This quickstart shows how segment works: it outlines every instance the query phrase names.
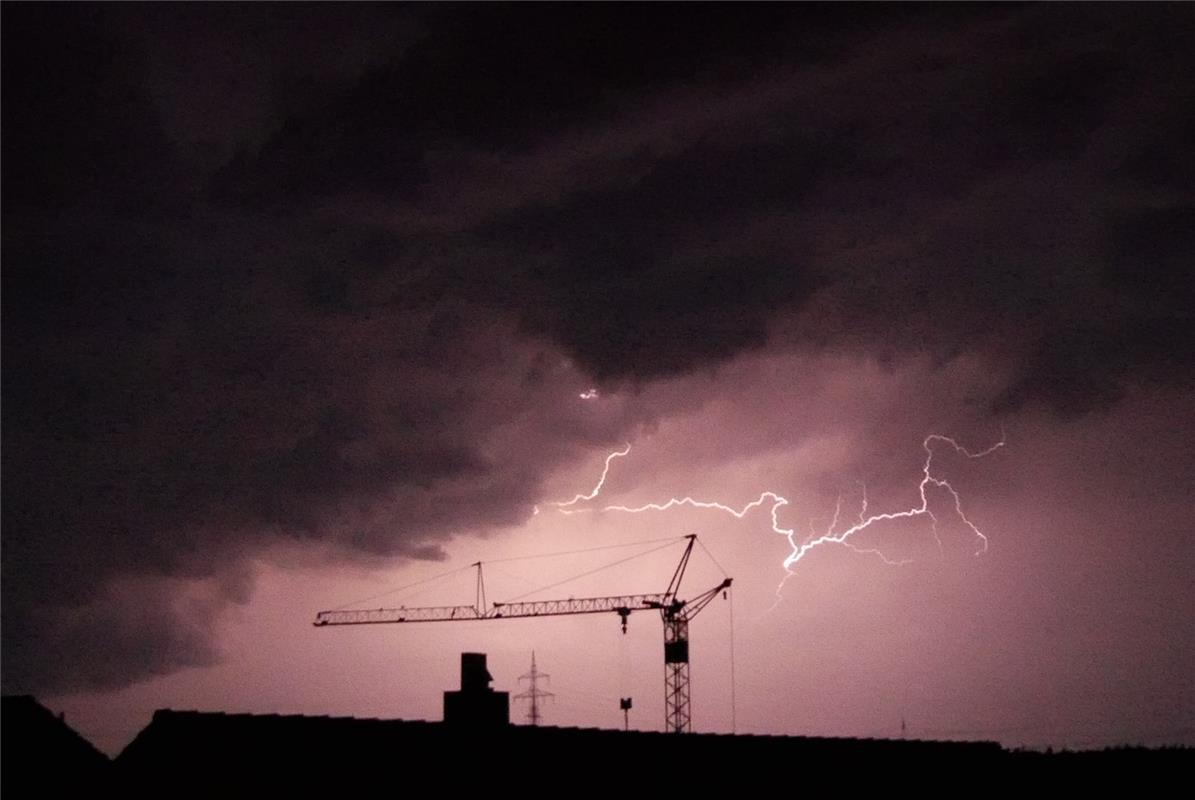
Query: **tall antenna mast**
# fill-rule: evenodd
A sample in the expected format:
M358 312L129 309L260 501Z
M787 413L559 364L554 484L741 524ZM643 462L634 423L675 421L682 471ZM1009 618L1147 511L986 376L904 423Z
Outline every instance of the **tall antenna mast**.
M530 700L529 712L527 716L530 725L538 726L541 719L541 714L539 708L539 700L555 697L553 693L540 689L538 684L541 678L548 679L550 675L538 671L535 658L535 653L533 650L531 662L530 672L519 677L519 681L528 681L528 690L514 696L515 700Z

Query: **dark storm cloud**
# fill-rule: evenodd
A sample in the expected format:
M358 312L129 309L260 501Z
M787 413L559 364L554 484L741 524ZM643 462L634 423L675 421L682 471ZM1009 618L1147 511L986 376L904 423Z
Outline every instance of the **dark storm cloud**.
M209 627L223 602L246 597L223 577L266 547L318 542L325 554L437 558L439 541L456 532L514 524L529 515L545 472L582 446L612 441L628 423L619 410L587 415L574 400L578 378L553 349L519 337L511 323L451 287L411 286L406 271L413 258L430 265L435 253L409 249L386 231L320 222L305 214L263 214L202 202L208 177L166 133L145 65L147 49L98 7L5 9L4 576L5 684L12 690L114 685L216 657ZM139 575L175 580L217 578L201 614L171 605L172 583L145 585Z
M600 414L574 407L576 382L590 376L617 386L682 373L764 346L944 356L967 350L1024 365L1003 402L1009 409L1038 399L1076 412L1111 399L1125 382L1188 380L1190 355L1191 153L1192 15L1182 7L1127 9L866 7L643 8L417 7L346 22L360 8L201 9L6 6L4 10L4 621L6 686L112 685L214 657L206 631L173 606L105 644L81 635L122 612L106 600L122 579L220 577L278 543L320 543L341 554L430 557L451 533L521 522L546 475L581 445L614 442L651 412L631 405ZM200 620L216 615L225 581Z
M863 346L948 353L965 340L996 339L1029 365L1008 404L1039 398L1073 409L1114 397L1123 381L1176 378L1172 359L1149 354L1160 333L1185 348L1189 306L1121 307L1122 241L1137 217L1181 215L1191 202L1189 186L1172 177L1190 171L1190 14L1163 8L1138 18L1104 8L1083 17L1049 8L986 8L944 15L913 7L877 15L839 11L748 13L709 47L710 19L649 18L625 30L617 11L591 9L585 14L510 13L436 27L408 53L314 113L295 116L252 162L233 165L220 180L227 193L250 203L375 202L409 238L441 235L445 226L499 254L488 265L517 288L506 299L529 329L556 338L600 378L635 379L676 372L765 343L775 318L812 311L835 343L861 337ZM1140 284L1191 284L1171 258L1152 259L1135 250ZM539 172L570 141L576 148L570 167ZM1183 250L1169 230L1154 248ZM840 306L834 320L822 317L826 296ZM489 196L477 188L488 181L503 181ZM1077 374L1051 379L1061 363ZM584 138L585 131L603 134L600 145ZM454 216L443 196L461 200ZM472 278L487 266L470 264Z

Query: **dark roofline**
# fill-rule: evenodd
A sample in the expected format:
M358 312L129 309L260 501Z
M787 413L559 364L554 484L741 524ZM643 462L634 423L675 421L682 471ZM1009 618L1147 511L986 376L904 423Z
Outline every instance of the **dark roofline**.
M169 723L193 720L252 720L285 722L292 721L371 724L390 726L442 728L446 725L443 721L413 720L389 718L241 712L159 709L154 712L151 723ZM684 738L704 741L721 740L808 743L812 744L853 743L972 748L1003 750L999 742L984 740L953 740L866 738L744 733L697 732L684 734ZM672 740L677 734L660 731L570 726L533 726L512 724L507 728L521 734L546 735L552 732L567 735L577 734L640 737L660 737Z
M4 710L0 719L8 718L9 724L13 723L12 714L24 710L43 717L45 722L56 725L62 733L67 734L69 741L75 741L84 747L82 751L111 763L112 759L67 723L63 714L56 714L37 700L35 696L26 694L0 696L0 708ZM17 731L5 730L4 738L15 735Z

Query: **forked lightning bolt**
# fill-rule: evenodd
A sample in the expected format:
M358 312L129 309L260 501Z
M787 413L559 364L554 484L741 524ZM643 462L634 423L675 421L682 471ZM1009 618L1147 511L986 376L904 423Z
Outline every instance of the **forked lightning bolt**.
M963 512L960 496L947 480L932 475L933 443L940 442L947 444L960 454L970 458L981 458L1004 446L1005 438L985 450L973 453L959 445L954 439L938 434L931 434L924 439L922 445L926 455L922 470L922 478L918 486L920 505L901 511L866 515L867 499L864 493L857 523L835 534L841 507L841 497L836 506L834 517L824 534L808 539L799 545L795 543L793 530L780 528L773 506L773 531L785 536L792 550L782 564L791 575L791 568L812 549L823 544L842 544L858 552L874 554L889 564L909 563L905 561L894 562L885 557L877 548L860 549L848 541L851 537L878 522L924 516L928 516L935 539L940 549L942 544L937 531L938 518L929 507L926 488L931 485L946 490L951 496L957 516L977 539L976 556L986 552L989 540Z
M862 547L849 540L879 522L928 516L939 550L943 546L937 530L938 518L929 507L927 487L931 486L945 490L952 497L956 516L973 534L977 542L975 555L986 552L989 540L964 513L959 494L946 479L935 476L932 471L935 444L949 445L957 453L971 459L981 458L1005 446L1005 438L981 452L971 452L949 437L932 433L921 442L926 455L918 488L920 504L905 510L867 515L868 503L865 486L856 523L838 531L843 499L838 497L833 517L824 532L819 533L810 526L810 535L798 544L794 529L783 527L779 520L780 509L790 504L788 499L772 491L765 491L756 499L737 509L721 502L695 499L691 497L672 498L662 503L650 503L638 506L610 505L599 508L575 508L576 504L597 498L607 478L612 460L630 454L630 445L607 456L601 478L590 493L577 495L571 500L551 504L563 513L599 510L609 512L640 513L651 511L663 511L682 506L720 511L740 519L758 507L769 505L772 532L785 537L791 550L783 562L786 578L792 575L794 566L811 551L822 545L839 544L859 553L874 555L890 565L909 564L909 560L892 560L876 547Z
M587 494L578 494L568 501L550 502L546 504L551 506L566 514L575 513L572 507L581 502L592 500L597 497L604 485L610 469L611 463L614 459L628 455L632 446L628 442L621 451L614 451L607 455L602 473L595 487ZM539 514L539 507L535 506L533 515Z

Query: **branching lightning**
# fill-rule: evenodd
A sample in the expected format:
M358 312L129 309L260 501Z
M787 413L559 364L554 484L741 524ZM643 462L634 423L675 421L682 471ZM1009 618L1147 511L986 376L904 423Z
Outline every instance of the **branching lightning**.
M597 497L605 483L613 460L628 455L632 446L628 442L622 450L614 451L607 455L601 475L597 483L588 494L578 494L568 501L557 501L546 504L557 509L563 513L576 513L572 507L579 503L592 500ZM538 507L536 507L534 514L540 513Z
M912 559L891 559L876 547L864 547L850 540L880 522L911 518L928 517L935 540L940 551L943 545L938 531L939 517L930 509L927 487L933 487L947 491L952 499L956 516L973 535L977 543L975 556L987 552L988 539L964 513L960 495L946 479L935 475L933 471L934 445L946 445L965 458L976 459L986 456L1005 445L1004 436L995 444L980 452L971 452L949 437L931 433L921 442L926 454L918 487L919 504L904 510L869 515L866 487L861 484L862 495L856 523L839 530L843 501L841 494L836 503L833 516L825 529L818 532L810 521L810 534L798 543L794 528L782 527L779 517L780 510L790 504L787 498L773 491L764 491L754 500L738 508L716 501L695 499L689 496L671 498L661 503L649 503L638 506L608 505L598 508L588 507L576 508L577 504L597 499L605 483L613 459L628 455L631 448L629 444L607 456L601 477L591 493L576 495L572 500L550 504L563 513L594 511L631 513L660 512L683 506L719 511L741 519L754 509L767 506L770 514L771 531L786 538L790 551L782 563L786 574L777 591L792 574L796 564L810 552L823 545L841 545L861 554L874 555L887 564L895 566L909 563Z
M973 453L959 445L954 439L938 434L931 434L924 439L922 445L926 455L922 470L922 478L918 486L920 504L907 510L867 515L867 499L865 487L857 523L835 534L841 510L841 496L838 501L831 523L823 534L808 539L799 545L794 540L793 530L781 528L778 523L775 505L773 509L773 531L786 537L791 549L783 564L788 574L792 575L792 567L814 548L824 544L841 544L860 553L874 554L887 563L895 565L906 563L910 560L892 561L876 548L859 548L849 541L851 537L879 522L899 519L929 516L935 540L941 550L942 543L938 533L938 518L929 507L926 489L931 485L945 490L952 496L956 516L974 535L977 541L976 555L982 555L988 549L988 539L963 511L960 495L946 479L933 476L933 442L945 443L967 458L980 458L1004 446L1005 438L985 450Z

